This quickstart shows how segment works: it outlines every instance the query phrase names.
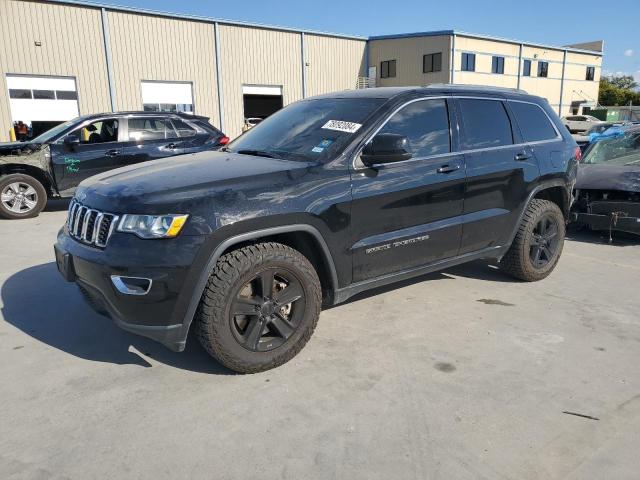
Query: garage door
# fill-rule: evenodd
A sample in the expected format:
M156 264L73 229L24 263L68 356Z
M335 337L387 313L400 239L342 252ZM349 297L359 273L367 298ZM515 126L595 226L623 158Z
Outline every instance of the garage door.
M244 114L245 122L251 125L266 118L283 107L283 101L282 86L250 85L242 85L243 96Z
M34 136L58 124L79 116L78 98L75 79L68 77L45 77L21 75L6 75L12 121L17 122L21 121L32 127Z
M144 81L141 84L141 88L143 107L145 111L164 111L177 112L194 113L194 109L192 91L192 84L189 82L176 82Z

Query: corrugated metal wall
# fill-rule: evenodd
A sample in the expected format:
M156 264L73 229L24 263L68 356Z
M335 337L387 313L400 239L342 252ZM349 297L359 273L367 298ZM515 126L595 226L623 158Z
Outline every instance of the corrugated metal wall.
M447 35L435 36L415 37L375 40L371 41L369 47L370 65L377 68L376 86L416 86L437 83L448 83L450 76L450 65L449 61L451 46L451 37ZM423 55L441 52L442 53L442 68L441 72L423 73ZM381 78L381 61L396 60L396 77L390 78Z
M311 96L329 92L356 88L358 76L366 76L366 61L365 57L366 43L363 41L343 39L305 34L305 60L308 64L306 71L307 96Z
M8 141L11 120L6 82L6 74L20 74L62 76L75 77L77 86L81 113L110 111L108 85L100 9L58 5L36 2L12 0L0 0L0 141ZM36 41L41 42L41 46L35 46Z
M215 66L215 41L213 25L209 23L190 21L136 14L108 11L108 19L113 69L113 78L116 95L116 109L121 110L138 110L142 109L141 84L143 80L192 82L195 113L210 117L212 123L219 126L216 71Z
M0 140L7 140L11 121L5 76L9 73L76 77L79 96L80 114L110 111L109 88L100 8L46 3L36 0L0 0L0 43L3 49L0 58ZM215 33L213 23L209 22L106 9L116 110L138 110L142 108L141 81L192 82L195 113L209 116L213 124L220 125L217 90ZM233 137L240 134L244 119L242 85L272 85L282 87L284 105L303 98L301 33L272 29L221 24L219 28L225 124L225 132ZM307 96L356 87L358 75L364 75L366 41L311 34L305 34L306 56ZM35 40L43 42L41 48L34 45Z
M251 84L281 86L283 90L283 100L286 105L302 98L301 45L300 34L281 31L220 25L220 50L222 66L222 83L225 112L225 132L232 137L239 135L244 122L242 86Z

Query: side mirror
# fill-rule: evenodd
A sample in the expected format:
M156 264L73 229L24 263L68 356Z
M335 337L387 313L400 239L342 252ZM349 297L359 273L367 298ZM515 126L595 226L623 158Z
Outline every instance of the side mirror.
M363 149L360 158L365 165L370 166L377 164L395 162L407 160L412 157L409 141L406 137L401 135L388 133L382 133L375 136Z
M66 135L63 141L63 143L67 146L72 147L79 144L80 143L80 139L78 135L73 133Z

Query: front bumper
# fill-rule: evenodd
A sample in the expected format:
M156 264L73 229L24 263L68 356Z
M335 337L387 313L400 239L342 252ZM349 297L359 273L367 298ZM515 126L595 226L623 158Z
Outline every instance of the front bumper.
M199 276L197 257L204 242L204 236L180 236L174 239L158 240L144 240L130 234L113 233L105 250L85 245L70 237L64 227L59 233L54 249L58 268L65 279L78 284L89 304L101 314L106 314L122 329L156 340L174 351L184 350L191 318L185 318L193 290L189 288ZM145 295L125 294L118 290L111 279L113 275L151 279L151 286Z

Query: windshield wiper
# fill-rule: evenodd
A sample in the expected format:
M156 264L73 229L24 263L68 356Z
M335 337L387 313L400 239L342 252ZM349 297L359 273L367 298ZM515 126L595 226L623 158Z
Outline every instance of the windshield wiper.
M639 163L640 163L640 159L636 160L623 164L626 166L631 165L633 165Z
M235 152L234 153L246 155L259 156L270 158L281 158L267 151L260 150L246 149L244 150L239 150Z

